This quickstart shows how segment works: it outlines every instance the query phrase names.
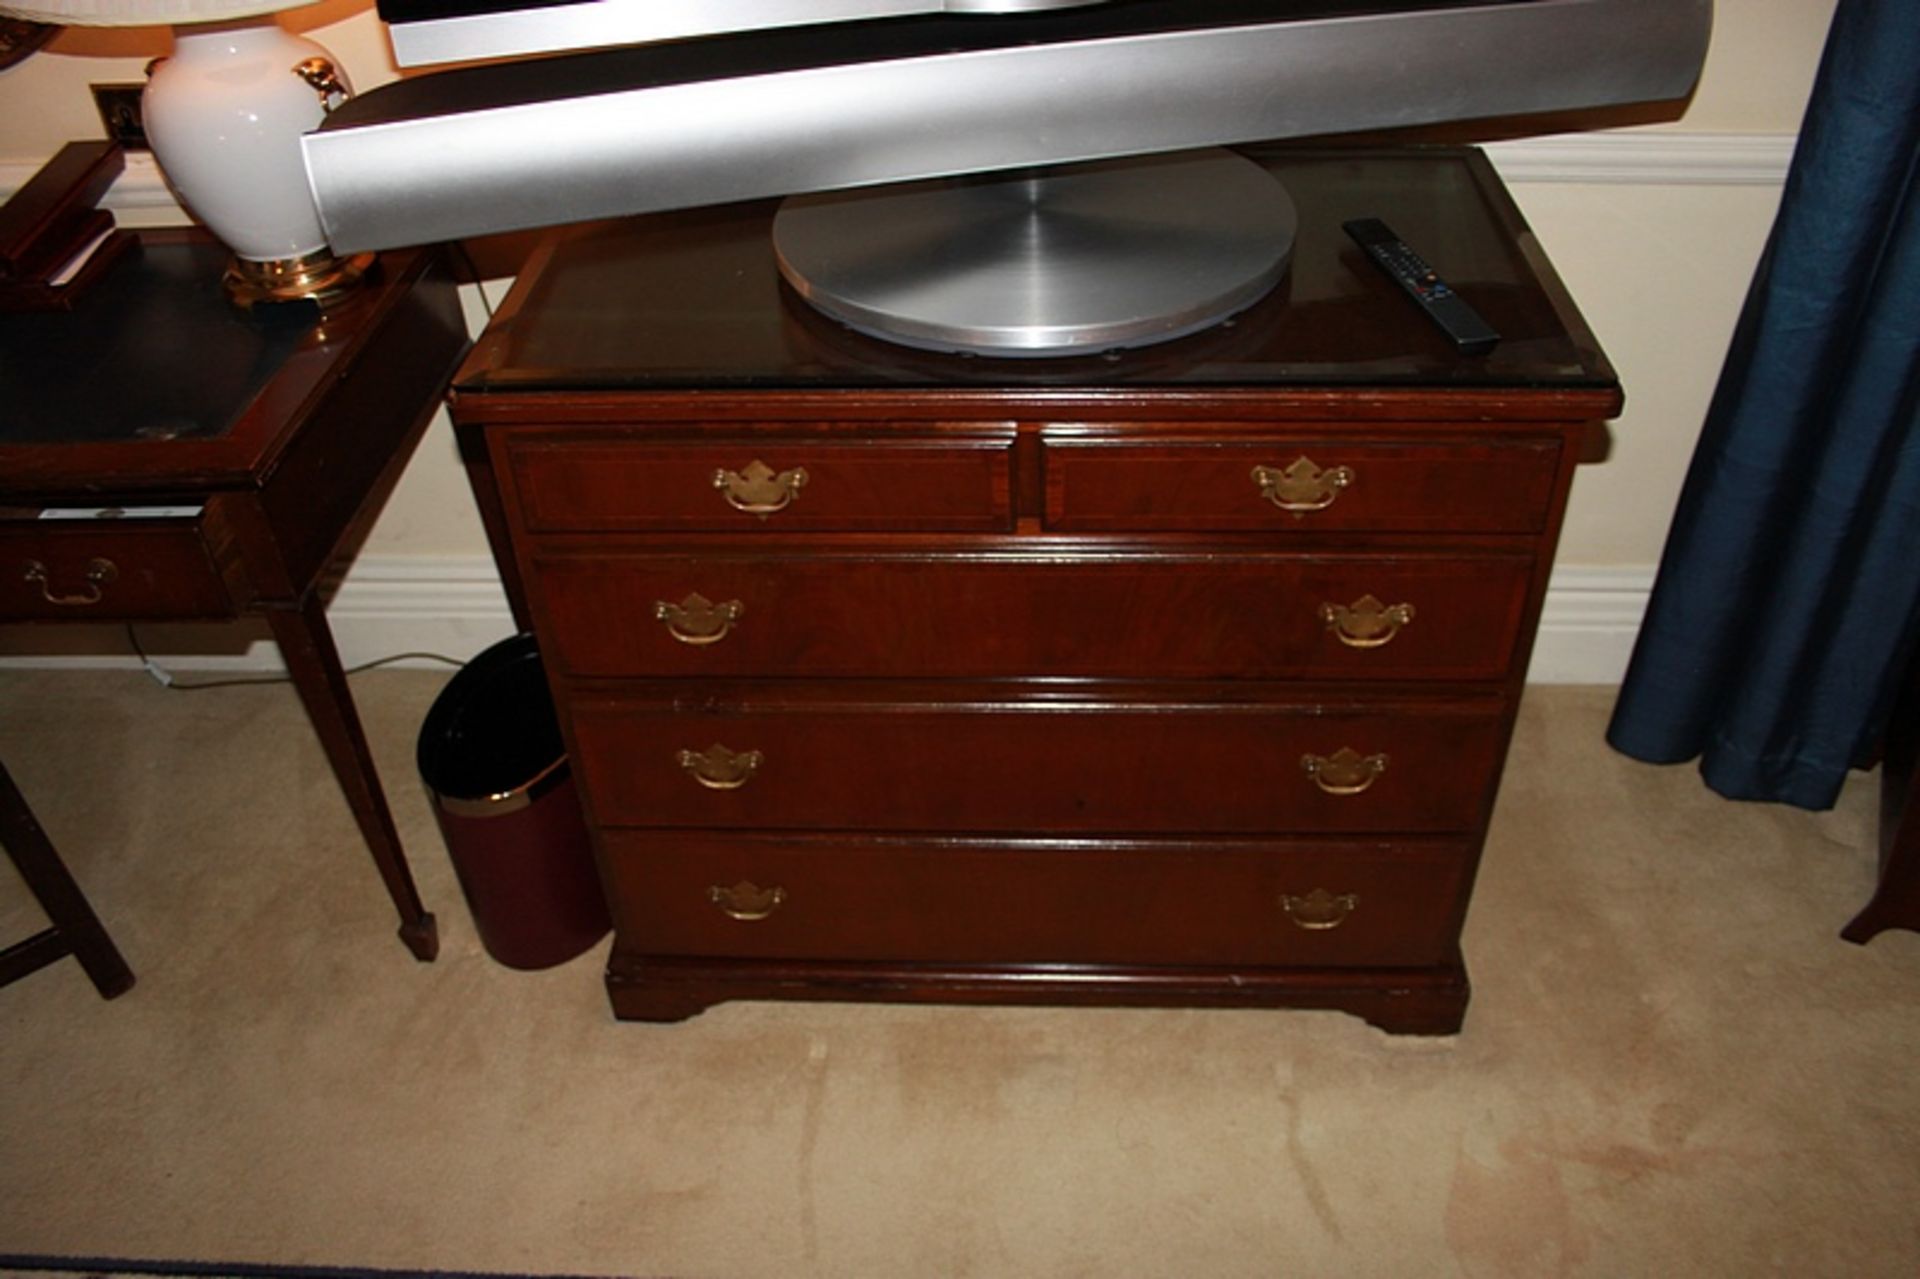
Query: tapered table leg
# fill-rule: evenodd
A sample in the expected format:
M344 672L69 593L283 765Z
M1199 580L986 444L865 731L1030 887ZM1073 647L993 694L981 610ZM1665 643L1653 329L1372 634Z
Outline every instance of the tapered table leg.
M0 985L68 954L78 961L103 998L111 999L131 988L136 979L4 768L0 765L0 841L54 927L7 950L0 958Z
M271 608L265 610L294 683L400 917L399 936L418 960L431 962L438 953L437 923L419 899L319 598L311 594L299 609Z

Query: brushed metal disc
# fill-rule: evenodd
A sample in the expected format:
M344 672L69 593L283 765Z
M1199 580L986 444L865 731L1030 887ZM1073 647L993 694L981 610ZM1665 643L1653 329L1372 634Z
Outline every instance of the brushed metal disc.
M783 202L774 220L773 237L780 272L813 307L860 332L918 348L1007 356L1060 356L1147 345L1204 330L1259 300L1286 274L1298 220L1286 190L1264 168L1230 151L1209 150L1006 175L945 179L890 187L795 196Z

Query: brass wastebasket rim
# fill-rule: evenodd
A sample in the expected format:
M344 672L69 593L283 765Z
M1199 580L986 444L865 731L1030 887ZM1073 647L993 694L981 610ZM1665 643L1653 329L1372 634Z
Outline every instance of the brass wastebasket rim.
M567 757L563 754L529 780L512 788L479 796L455 796L429 790L443 811L455 816L484 818L498 816L524 809L566 774Z

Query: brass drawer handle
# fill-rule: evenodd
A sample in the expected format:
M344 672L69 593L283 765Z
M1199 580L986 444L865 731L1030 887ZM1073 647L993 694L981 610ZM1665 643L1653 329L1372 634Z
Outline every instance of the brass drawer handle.
M1359 794L1369 789L1385 771L1389 762L1386 754L1361 755L1351 748L1343 747L1331 756L1307 754L1302 757L1301 763L1304 773L1326 794L1343 796Z
M1412 604L1404 603L1388 606L1369 593L1350 605L1323 603L1319 610L1320 618L1342 643L1355 648L1376 648L1388 643L1416 617Z
M1299 515L1329 507L1354 480L1354 472L1347 466L1337 466L1324 470L1303 455L1284 469L1258 465L1252 469L1252 478L1262 496L1279 509Z
M809 478L803 467L777 472L756 458L741 473L723 469L715 471L713 485L721 491L726 501L736 509L764 519L790 505Z
M717 742L702 753L684 748L677 753L676 760L701 786L717 790L731 790L746 785L763 761L763 754L756 749L737 753Z
M739 600L731 600L717 605L695 592L676 604L656 600L654 607L654 618L665 623L669 632L676 641L696 646L716 643L727 635L733 623L744 614L744 606Z
M1323 888L1316 888L1303 897L1285 894L1280 897L1281 908L1291 922L1302 929L1310 931L1324 931L1339 927L1350 917L1359 904L1358 895L1353 893L1335 894Z
M110 559L94 558L89 562L85 578L87 589L84 594L56 595L51 589L49 571L41 561L26 561L23 581L38 584L43 600L58 606L88 606L100 604L104 597L104 586L115 581L119 575L117 567Z
M787 900L787 895L784 887L774 886L764 889L749 881L744 880L730 887L715 885L708 887L708 899L729 917L744 922L764 921Z

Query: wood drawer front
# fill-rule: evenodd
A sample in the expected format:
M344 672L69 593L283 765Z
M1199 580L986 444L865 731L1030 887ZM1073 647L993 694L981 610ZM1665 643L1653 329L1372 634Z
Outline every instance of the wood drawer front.
M849 441L769 437L654 445L628 442L547 442L535 437L513 440L506 451L523 522L533 532L616 531L1000 531L1012 528L1011 485L1012 430L1001 437ZM775 511L757 514L737 508L715 478L725 471L744 477L757 461L775 476L794 472L798 487L776 483L764 505L785 504Z
M679 555L562 553L550 550L534 557L531 584L547 657L570 674L591 676L880 676L1494 679L1506 675L1526 605L1533 561L1521 554L1447 555L1118 554L1099 558L951 552L927 555L731 554ZM1343 641L1322 618L1323 606L1347 609L1371 599L1375 606L1412 608L1413 619L1377 647L1355 647ZM674 628L705 642L677 640Z
M0 523L0 617L10 620L98 620L230 617L235 609L194 520L141 521L35 520Z
M699 697L696 710L677 710L672 702L579 697L572 704L575 757L600 822L612 825L768 829L776 828L1009 832L1299 832L1466 831L1476 827L1499 753L1504 718L1499 700L1331 708L1297 704L1184 705L1172 702L1113 701L1068 706L1047 702L780 702L777 687L748 701Z
M1330 436L1306 436L1214 444L1160 440L1047 440L1044 447L1046 525L1058 531L1249 531L1308 533L1325 530L1399 532L1536 533L1547 527L1559 465L1559 440L1361 443Z
M603 863L622 948L645 954L934 962L1303 966L1424 966L1447 961L1455 953L1460 905L1469 886L1471 858L1465 844L1308 841L1229 844L1082 843L1065 846L958 841L867 840L856 837L769 837L606 832Z

